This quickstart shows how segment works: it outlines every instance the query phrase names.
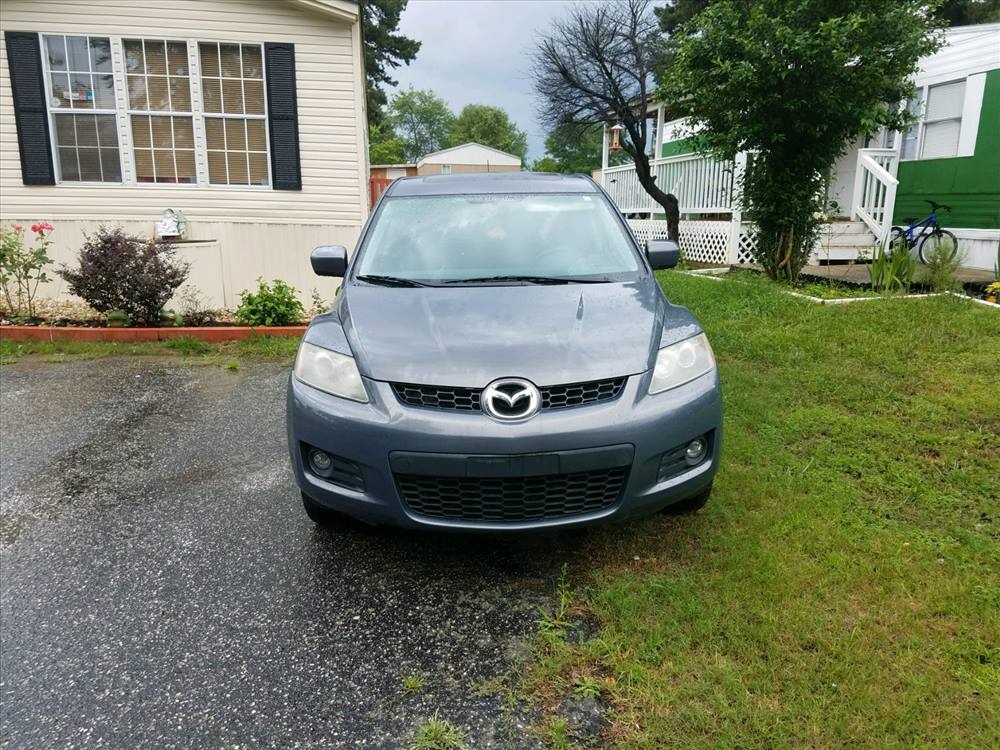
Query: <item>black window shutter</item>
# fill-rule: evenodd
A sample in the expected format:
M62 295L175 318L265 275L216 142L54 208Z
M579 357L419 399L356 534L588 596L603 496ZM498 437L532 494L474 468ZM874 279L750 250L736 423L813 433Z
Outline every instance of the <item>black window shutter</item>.
M294 45L286 43L265 43L265 58L269 131L273 188L277 190L301 190L302 185L299 152Z
M22 180L25 185L55 185L55 178L49 132L39 37L37 33L6 31L5 38L11 89L14 105L16 129L19 146Z

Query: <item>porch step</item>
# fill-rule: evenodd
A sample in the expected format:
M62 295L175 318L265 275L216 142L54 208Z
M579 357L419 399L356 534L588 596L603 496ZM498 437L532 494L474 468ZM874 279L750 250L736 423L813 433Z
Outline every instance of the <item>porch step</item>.
M817 250L812 256L813 261L834 261L855 260L861 253L870 254L877 238L863 221L835 221L825 225L820 233Z

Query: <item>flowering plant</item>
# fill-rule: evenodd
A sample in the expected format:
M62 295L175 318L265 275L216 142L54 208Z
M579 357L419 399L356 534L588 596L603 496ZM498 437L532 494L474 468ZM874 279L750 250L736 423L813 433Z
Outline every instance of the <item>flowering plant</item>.
M48 236L55 227L47 221L31 225L31 231L34 235L31 245L25 243L25 228L19 224L12 224L8 227L0 226L0 285L8 314L16 318L35 317L34 301L39 284L49 281L44 268L52 262L47 252L51 242Z

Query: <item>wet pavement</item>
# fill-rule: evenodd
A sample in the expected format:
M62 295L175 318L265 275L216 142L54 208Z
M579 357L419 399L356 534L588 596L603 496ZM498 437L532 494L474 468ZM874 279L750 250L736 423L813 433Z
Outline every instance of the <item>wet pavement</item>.
M483 683L506 672L521 659L562 564L581 543L583 533L516 538L437 536L353 527L319 530L305 516L286 460L283 399L287 368L260 364L234 373L214 366L187 367L166 359L124 358L51 364L24 360L0 369L0 746L7 748L406 748L418 726L435 714L463 728L471 748L534 748L528 708L509 708L502 697L483 690ZM419 675L424 688L407 695L401 678Z

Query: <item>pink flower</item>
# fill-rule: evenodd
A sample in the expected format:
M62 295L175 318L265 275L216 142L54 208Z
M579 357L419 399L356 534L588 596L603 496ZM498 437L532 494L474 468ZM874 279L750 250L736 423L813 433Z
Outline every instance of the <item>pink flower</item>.
M12 229L17 232L22 232L25 230L24 229L23 225L17 224L11 224Z
M54 230L54 226L48 222L39 222L31 226L31 231L40 234L44 235L45 232Z

